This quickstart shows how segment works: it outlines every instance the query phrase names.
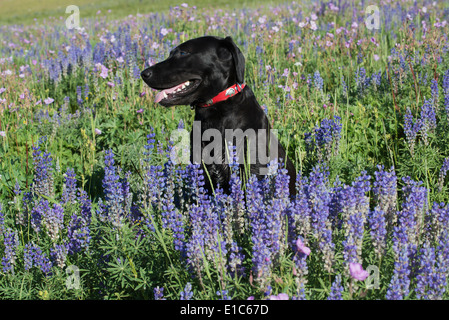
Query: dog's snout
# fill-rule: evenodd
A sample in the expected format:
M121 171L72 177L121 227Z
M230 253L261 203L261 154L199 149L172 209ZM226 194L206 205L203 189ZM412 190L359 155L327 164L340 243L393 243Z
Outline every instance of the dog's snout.
M149 68L145 69L145 70L141 72L141 76L144 80L147 79L151 78L153 72L152 72L151 68Z

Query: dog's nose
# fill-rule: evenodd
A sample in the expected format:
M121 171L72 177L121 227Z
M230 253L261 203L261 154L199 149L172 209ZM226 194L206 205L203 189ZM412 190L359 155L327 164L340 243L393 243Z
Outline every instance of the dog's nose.
M152 70L149 68L145 69L145 70L141 72L141 77L144 79L149 79L152 75Z

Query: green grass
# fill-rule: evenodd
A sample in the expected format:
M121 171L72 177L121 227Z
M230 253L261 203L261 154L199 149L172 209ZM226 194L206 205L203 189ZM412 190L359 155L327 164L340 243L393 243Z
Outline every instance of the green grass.
M62 19L63 22L70 15L65 13L67 5L78 5L80 12L80 19L95 17L99 10L110 19L117 19L125 17L129 15L144 14L157 12L162 13L167 13L170 7L182 5L183 0L167 0L163 1L153 0L101 0L97 1L87 0L79 0L75 1L69 0L46 0L42 1L30 0L1 0L0 25L9 24L22 24L26 25L35 23L35 19L39 23L49 19ZM227 10L232 10L233 8L252 7L280 3L285 1L263 0L252 0L234 1L218 0L214 1L208 0L196 0L192 1L183 1L190 6L195 6L199 9L212 8Z

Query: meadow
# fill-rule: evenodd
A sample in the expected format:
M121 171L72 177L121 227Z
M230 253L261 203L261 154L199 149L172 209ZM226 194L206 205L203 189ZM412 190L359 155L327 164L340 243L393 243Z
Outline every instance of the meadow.
M64 16L25 24L0 25L0 299L111 299L224 300L229 299L360 300L448 299L449 245L449 5L439 1L381 1L377 4L380 22L374 29L366 27L368 3L341 0L273 3L243 8L198 8L191 3L178 3L165 12L144 12L120 17L108 16L107 7L81 20L79 28L67 29ZM203 35L232 36L246 57L246 83L252 88L298 171L296 196L288 195L288 178L281 164L271 163L278 171L260 181L233 166L230 195L217 188L211 196L203 188L207 175L198 164L179 164L173 158L176 142L169 140L173 132L191 129L194 113L187 105L167 109L154 103L156 92L144 85L139 72L168 56L168 52L183 41Z

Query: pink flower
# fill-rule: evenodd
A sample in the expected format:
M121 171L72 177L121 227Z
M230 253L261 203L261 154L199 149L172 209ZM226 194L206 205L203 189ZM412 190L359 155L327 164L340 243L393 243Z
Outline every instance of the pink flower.
M5 137L6 137L6 132L4 131L0 131L0 136Z
M109 87L113 87L116 85L112 82L107 82L107 84Z
M105 66L100 63L98 63L94 66L98 69L96 70L101 69L100 77L104 78L103 79L107 78L109 69L105 67Z
M377 61L381 58L376 54L374 54L373 57L375 61Z
M170 31L165 28L161 28L160 32L162 36L164 36L168 34L169 32Z
M106 69L106 67L102 65L101 70L100 76L105 79L106 78L108 77L108 71L109 71L107 67Z
M53 99L49 97L45 99L44 98L44 102L47 106L48 105L54 102L54 99Z
M297 249L298 251L303 253L307 255L307 256L310 255L311 251L310 248L309 248L302 242L301 238L298 238L296 242Z
M6 91L6 88L0 88L0 94Z
M369 274L367 271L363 270L362 265L358 263L350 263L349 265L350 273L351 277L357 280L362 281L366 279L369 275Z
M97 127L95 130L95 134L98 135L99 135L103 132L99 129Z
M142 108L136 111L138 113L143 113L144 110Z
M277 295L272 295L270 296L270 300L289 300L289 296L285 293L281 293L276 296Z

